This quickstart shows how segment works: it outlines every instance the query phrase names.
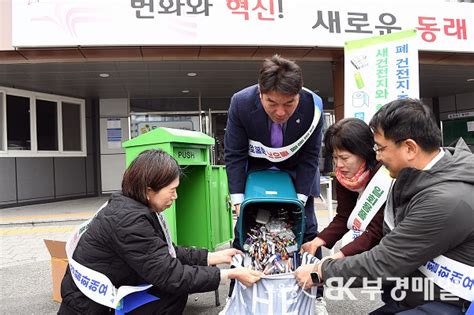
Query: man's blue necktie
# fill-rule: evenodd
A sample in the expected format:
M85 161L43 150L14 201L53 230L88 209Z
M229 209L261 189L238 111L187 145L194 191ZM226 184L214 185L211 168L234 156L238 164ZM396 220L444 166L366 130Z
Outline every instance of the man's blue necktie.
M272 122L271 129L271 146L276 148L277 147L282 147L283 143L283 134L282 125L274 122Z

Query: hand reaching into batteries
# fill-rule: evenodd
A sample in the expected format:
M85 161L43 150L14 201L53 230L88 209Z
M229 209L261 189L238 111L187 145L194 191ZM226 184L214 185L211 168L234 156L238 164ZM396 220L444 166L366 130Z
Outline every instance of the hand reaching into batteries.
M233 256L237 254L241 254L243 253L239 250L232 248L228 249L227 249L215 252L209 252L208 255L208 265L215 265L223 263L230 264Z
M234 268L229 270L229 274L228 275L229 279L237 279L243 284L248 287L252 286L255 283L260 280L260 278L265 275L261 272L249 269L250 268L237 267L239 268Z
M315 255L316 252L319 247L325 245L326 243L326 242L318 237L316 237L316 238L309 242L304 243L301 247L300 253L306 252L312 255Z

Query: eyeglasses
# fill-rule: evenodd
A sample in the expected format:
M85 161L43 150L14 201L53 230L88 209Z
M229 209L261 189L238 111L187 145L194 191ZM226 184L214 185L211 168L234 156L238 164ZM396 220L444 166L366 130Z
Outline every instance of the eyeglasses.
M390 144L384 146L380 146L376 144L374 144L373 149L375 153L380 153L384 151ZM395 143L393 144L398 144L398 143L403 141L407 139L401 139L393 142Z
M379 153L383 152L388 146L388 145L383 146L379 146L376 144L374 144L373 148L374 152Z

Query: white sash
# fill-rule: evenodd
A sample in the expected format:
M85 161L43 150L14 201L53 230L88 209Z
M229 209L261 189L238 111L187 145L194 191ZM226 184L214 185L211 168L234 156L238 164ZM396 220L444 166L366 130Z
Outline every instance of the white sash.
M418 268L419 271L441 288L451 293L468 301L474 301L474 267L449 258L443 255L437 257L430 260ZM384 221L392 231L395 227L393 215L387 216L388 211L393 214L393 210L391 198L390 197L387 201Z
M315 106L313 120L308 130L304 133L302 137L293 143L284 147L278 148L267 147L260 142L249 139L249 148L248 155L257 158L264 158L270 161L275 162L281 162L289 158L297 152L304 144L309 138L316 128L321 116L322 108L322 104L320 98L313 92L303 87L303 91L304 90L311 94L313 98L313 102Z
M107 202L101 206L94 216L77 227L66 243L66 252L69 262L69 266L72 277L76 285L82 293L95 302L111 308L116 309L121 307L120 302L126 296L132 293L146 290L153 285L137 286L121 286L120 288L116 289L108 277L103 274L80 264L73 259L73 254L81 237L87 230L90 223L107 204Z
M342 237L342 246L349 244L363 233L385 201L386 201L391 184L393 179L389 176L389 171L382 165L377 172L372 178L359 199L358 200L347 222L347 228L350 230Z
M420 266L419 269L424 275L440 287L449 292L468 301L474 301L474 267L457 261L449 258L443 255L441 255L429 261L424 265Z
M165 217L160 213L156 213L158 220L163 231L164 232L168 247L169 254L174 258L176 258L176 252L174 247L172 241L167 222Z

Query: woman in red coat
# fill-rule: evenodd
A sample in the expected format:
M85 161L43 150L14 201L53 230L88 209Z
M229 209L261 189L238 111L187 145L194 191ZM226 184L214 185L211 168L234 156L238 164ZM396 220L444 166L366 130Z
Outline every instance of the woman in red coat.
M378 170L382 164L377 164L373 136L369 126L359 119L353 118L348 118L339 121L328 128L324 137L325 150L332 154L335 168L336 178L337 213L332 222L311 241L302 245L302 250L313 254L321 245L331 249L349 230L348 221L359 197L364 191L367 185ZM357 254L368 250L377 245L382 237L383 213L384 203L372 219L363 232L359 236L343 246L340 251L334 254L332 258L340 258Z

